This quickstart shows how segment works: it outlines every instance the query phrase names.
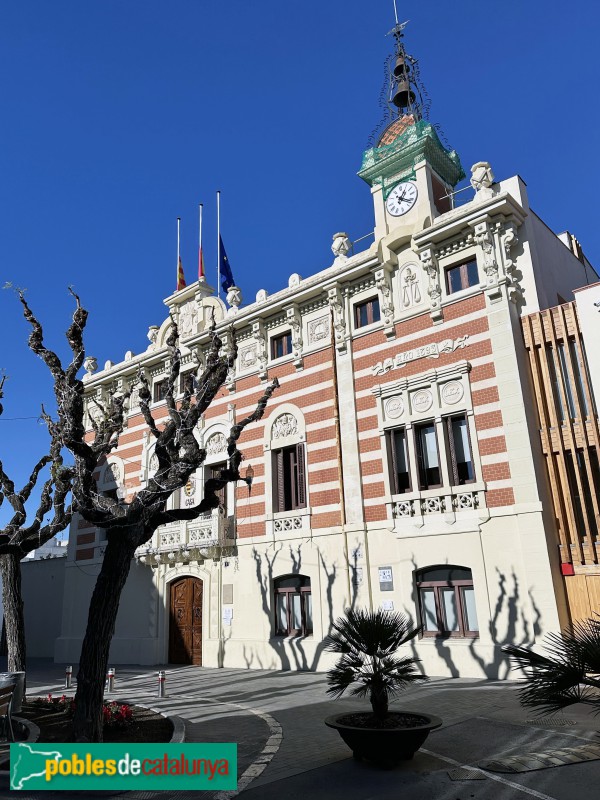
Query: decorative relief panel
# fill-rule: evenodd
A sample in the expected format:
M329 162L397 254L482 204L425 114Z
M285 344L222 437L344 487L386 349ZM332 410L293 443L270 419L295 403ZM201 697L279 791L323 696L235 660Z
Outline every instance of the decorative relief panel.
M195 300L191 300L181 305L179 313L179 318L178 322L180 334L183 338L189 337L197 332L198 320L198 309Z
M277 418L272 427L272 438L275 439L282 438L294 435L298 432L298 426L297 419L291 414L283 414Z
M247 369L253 367L257 363L258 359L257 344L242 348L240 351L240 364L242 369Z
M385 416L390 419L398 419L403 415L405 408L403 399L399 396L395 396L388 399L384 404Z
M430 389L423 389L413 393L411 400L413 409L418 413L423 413L429 410L433 404L433 395Z
M454 352L458 349L462 349L469 345L468 334L453 340L448 338L437 343L433 343L415 348L411 350L398 353L393 357L387 358L371 367L373 375L382 375L392 370L400 369L407 363L424 358L431 358L438 359L440 355Z
M227 450L227 440L223 433L215 433L208 441L206 447L207 455L211 455L211 456L220 454Z
M253 323L252 328L253 337L256 343L256 351L260 372L259 374L262 381L267 379L267 365L268 361L267 348L267 335L264 323L261 319Z
M330 322L328 316L324 316L308 322L308 336L309 344L313 344L328 339L330 335Z
M409 309L421 303L422 299L422 290L420 277L413 266L409 265L403 269L400 275L400 283L401 305L403 310Z
M443 402L449 405L453 405L459 403L462 399L464 395L464 388L462 382L458 381L451 381L445 384L444 384L441 390L441 395Z

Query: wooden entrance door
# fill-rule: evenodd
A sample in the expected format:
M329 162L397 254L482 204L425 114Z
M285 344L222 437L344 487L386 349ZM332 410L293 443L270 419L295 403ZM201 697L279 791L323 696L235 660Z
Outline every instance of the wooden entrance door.
M202 662L202 604L203 584L201 580L193 577L184 577L173 582L170 586L169 641L169 662L177 664L191 664L200 666Z

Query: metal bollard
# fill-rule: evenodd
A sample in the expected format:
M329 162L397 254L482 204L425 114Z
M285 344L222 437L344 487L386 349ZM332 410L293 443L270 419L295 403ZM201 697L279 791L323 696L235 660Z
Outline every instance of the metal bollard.
M107 692L113 692L114 690L115 672L114 668L108 668L106 687Z
M158 671L158 698L165 697L165 678L166 676L165 671Z
M67 689L71 688L72 684L72 677L73 667L71 666L67 666L65 670L65 688Z

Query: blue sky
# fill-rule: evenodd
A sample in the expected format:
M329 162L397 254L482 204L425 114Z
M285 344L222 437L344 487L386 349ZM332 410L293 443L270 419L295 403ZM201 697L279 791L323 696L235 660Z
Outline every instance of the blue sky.
M381 117L378 101L393 20L392 0L306 0L302 4L277 1L157 0L14 0L0 5L0 97L3 119L0 129L0 279L27 288L30 302L44 322L48 340L62 349L71 307L66 286L74 285L90 312L87 350L101 362L145 349L147 327L164 319L163 299L175 289L176 216L182 216L182 258L189 282L196 276L197 203L205 202L205 255L209 282L216 273L215 190L222 190L222 234L236 280L249 303L259 288L277 291L294 271L305 277L331 264L331 234L345 229L353 240L373 230L370 190L356 175L369 134ZM519 172L527 183L533 208L555 231L572 230L593 264L600 266L596 144L600 115L596 94L598 9L595 3L457 1L433 2L399 2L399 16L410 19L405 42L418 60L431 102L430 119L439 124L467 170L474 161L489 160L499 180ZM38 415L40 400L50 401L52 389L42 366L26 349L27 332L14 293L0 292L0 367L9 375L0 430L0 456L16 475L24 475L39 451L41 431L35 420L9 421L13 417Z

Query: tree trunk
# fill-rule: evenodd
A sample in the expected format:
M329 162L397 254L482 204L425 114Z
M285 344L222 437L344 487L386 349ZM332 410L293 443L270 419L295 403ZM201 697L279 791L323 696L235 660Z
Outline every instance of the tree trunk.
M24 612L24 606L21 587L21 570L19 556L12 554L5 554L0 556L0 572L2 579L2 595L8 655L8 672L26 671L26 650Z
M388 703L388 693L386 688L377 681L372 685L370 699L373 713L377 720L382 720L387 717L389 708Z
M135 532L122 529L112 535L110 529L107 535L108 541L101 569L96 582L90 604L86 631L82 646L75 699L76 708L73 723L73 737L75 742L102 742L102 708L105 680L107 671L110 645L114 632L121 594L130 570L132 560L137 544Z

